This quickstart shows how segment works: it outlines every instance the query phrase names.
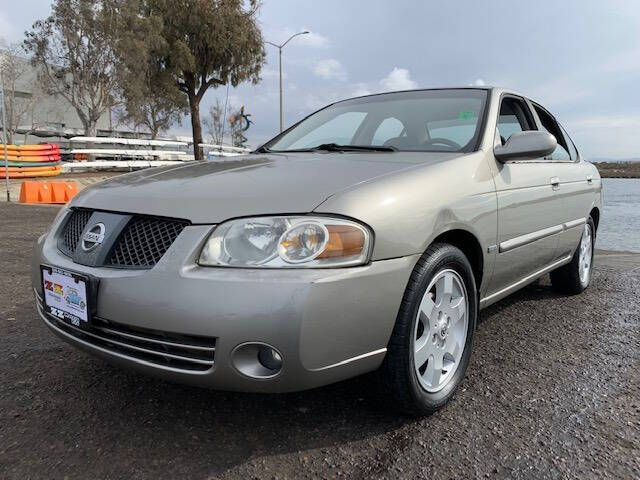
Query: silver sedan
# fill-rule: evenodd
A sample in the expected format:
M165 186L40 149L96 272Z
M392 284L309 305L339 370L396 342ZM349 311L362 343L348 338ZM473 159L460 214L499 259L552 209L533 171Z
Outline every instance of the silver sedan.
M496 88L453 88L409 91L367 96L338 102L311 115L250 154L219 162L198 162L131 173L87 188L61 211L48 232L39 239L33 258L33 286L40 318L56 335L78 348L116 364L175 381L220 389L279 392L312 388L376 370L400 409L416 416L443 407L465 376L479 311L550 272L553 288L576 295L590 283L595 238L601 212L601 183L597 170L582 159L569 135L548 110L520 94Z

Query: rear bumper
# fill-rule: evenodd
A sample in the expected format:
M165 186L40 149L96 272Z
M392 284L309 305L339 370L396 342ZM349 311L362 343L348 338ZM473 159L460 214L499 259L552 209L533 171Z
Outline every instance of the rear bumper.
M195 259L210 230L210 226L189 226L183 231L158 264L152 270L127 270L88 267L76 264L58 250L53 235L44 236L38 241L33 259L33 283L41 319L59 337L78 348L115 364L131 368L169 380L226 390L273 392L301 390L331 383L376 369L382 362L407 281L418 257L414 256L375 262L362 267L340 269L276 270L209 268L197 266ZM157 353L146 353L125 347L88 336L59 324L45 313L38 298L42 296L39 267L42 263L97 277L100 281L97 302L97 317L134 331L164 332L172 338L183 336L202 338L206 345L215 345L212 363L188 368ZM261 342L274 346L282 355L284 362L281 372L272 379L255 379L243 375L232 365L231 354L235 347L246 342ZM133 343L144 348L145 343Z

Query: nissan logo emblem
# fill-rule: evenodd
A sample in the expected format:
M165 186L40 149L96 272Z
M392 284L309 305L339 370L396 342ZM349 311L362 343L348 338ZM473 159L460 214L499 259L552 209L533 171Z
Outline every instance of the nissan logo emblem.
M81 245L82 249L86 252L90 252L94 249L104 241L105 225L102 223L98 223L83 234Z

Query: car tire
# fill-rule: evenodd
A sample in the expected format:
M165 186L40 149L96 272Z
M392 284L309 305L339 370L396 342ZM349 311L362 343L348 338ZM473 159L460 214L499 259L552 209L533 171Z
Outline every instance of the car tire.
M398 409L411 416L420 416L432 413L444 406L451 398L464 377L470 359L478 309L478 296L473 271L468 260L461 250L451 245L438 243L429 247L416 264L406 288L381 370L382 380L392 398L393 403ZM461 316L461 304L465 310Z
M568 294L578 294L583 292L590 284L593 265L594 249L596 234L595 223L590 216L584 225L581 238L572 258L571 262L555 270L550 274L552 287L555 291Z

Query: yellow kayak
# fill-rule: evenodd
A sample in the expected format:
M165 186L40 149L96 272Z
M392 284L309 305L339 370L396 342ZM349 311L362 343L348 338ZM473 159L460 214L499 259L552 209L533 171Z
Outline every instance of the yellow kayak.
M9 178L21 178L42 177L46 177L55 176L59 175L61 171L61 166L57 167L39 167L36 171L32 171L31 168L23 168L19 171L9 171ZM0 178L6 178L4 169L0 169ZM40 168L49 168L52 170L40 170ZM12 167L15 168L20 168L18 167Z

